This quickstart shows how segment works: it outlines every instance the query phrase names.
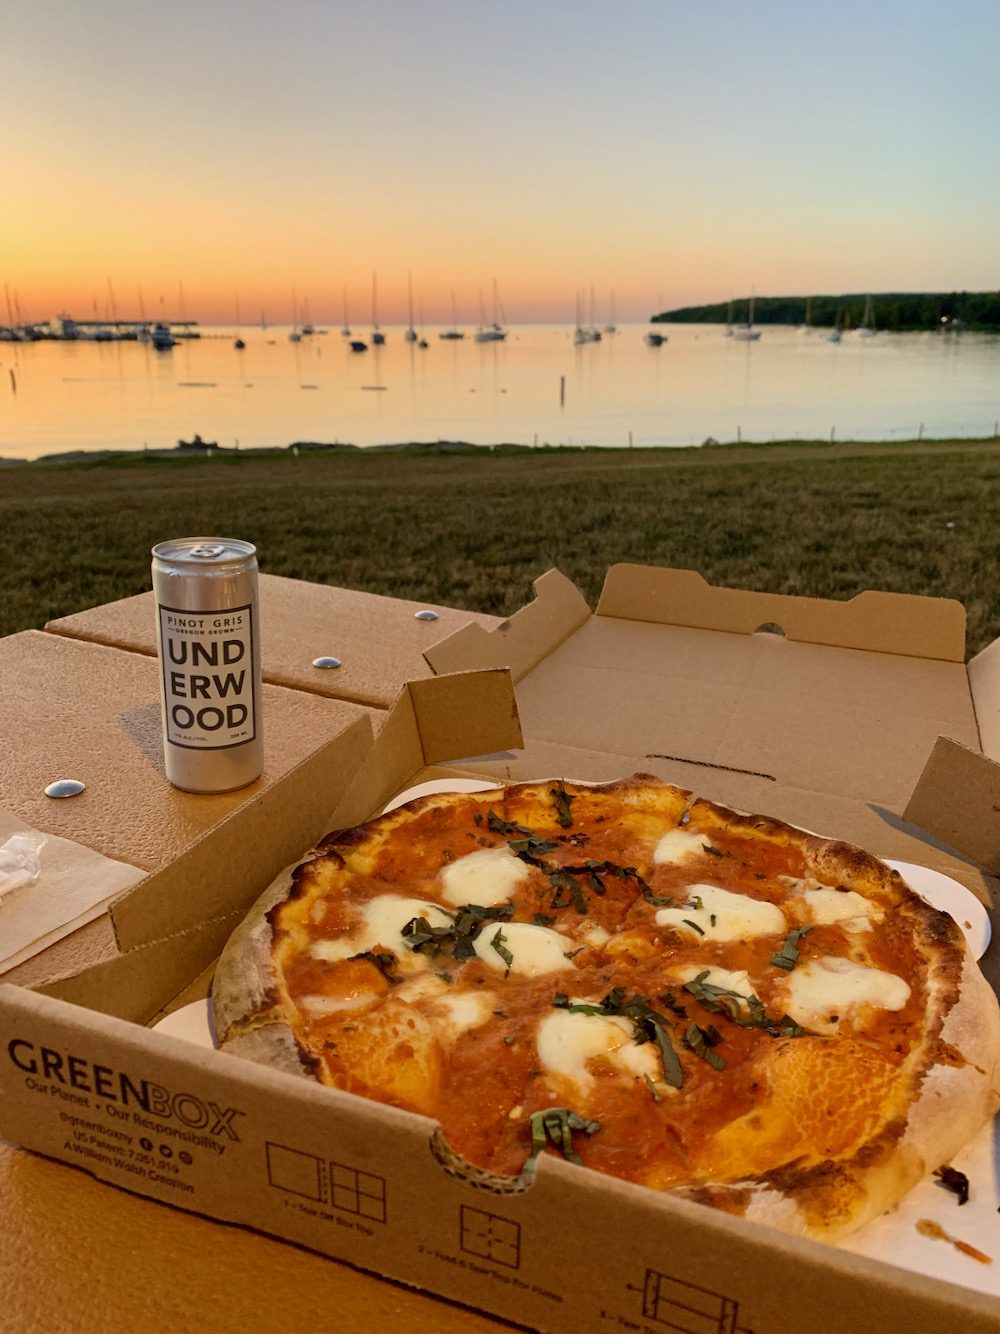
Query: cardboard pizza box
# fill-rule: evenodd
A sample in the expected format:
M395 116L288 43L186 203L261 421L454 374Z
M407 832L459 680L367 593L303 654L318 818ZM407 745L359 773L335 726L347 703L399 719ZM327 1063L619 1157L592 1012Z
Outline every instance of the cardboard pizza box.
M508 665L515 681L526 745L516 758L487 757L471 767L483 776L513 782L540 774L604 781L640 769L739 809L769 814L818 833L855 842L880 856L914 862L952 875L989 904L1000 857L1000 640L965 664L965 613L959 602L869 591L842 602L712 587L697 572L621 564L610 568L595 613L571 581L554 569L535 582L535 599L494 630L469 624L439 641L424 656L438 672Z
M202 796L181 792L165 780L162 752L159 673L154 659L94 643L29 630L0 640L0 809L7 834L25 828L59 840L67 871L72 871L74 850L81 865L93 867L93 852L140 875L161 869L238 807L265 790L323 744L363 718L377 724L383 712L266 683L262 696L267 720L264 773L254 784L234 792ZM11 980L28 983L88 964L117 951L110 921L97 905L92 914L76 914L77 928L40 955L12 965ZM50 782L67 778L83 781L86 790L71 799L54 800L44 794ZM9 952L0 950L0 971L7 971Z
M997 1298L804 1240L544 1157L531 1183L497 1195L444 1167L436 1125L428 1119L284 1075L143 1027L178 1001L198 994L231 927L299 841L300 851L327 826L321 796L326 779L351 767L356 781L343 784L332 823L352 824L376 812L389 794L433 773L474 771L486 749L500 766L514 765L520 735L509 677L496 670L420 681L408 687L374 742L352 732L349 753L319 752L205 836L193 849L128 894L115 913L123 957L33 991L1 986L0 1134L129 1191L224 1221L243 1224L409 1285L534 1328L554 1331L679 1330L686 1334L855 1334L876 1324L886 1334L978 1334L996 1330L1000 1308ZM176 905L168 934L157 933L144 898Z
M421 653L447 632L471 621L488 629L500 623L494 616L264 574L259 579L263 677L266 682L387 710L405 683L431 675ZM112 646L151 656L156 654L154 597L149 592L57 618L45 625L50 633ZM342 664L335 669L314 667L317 658L335 658Z

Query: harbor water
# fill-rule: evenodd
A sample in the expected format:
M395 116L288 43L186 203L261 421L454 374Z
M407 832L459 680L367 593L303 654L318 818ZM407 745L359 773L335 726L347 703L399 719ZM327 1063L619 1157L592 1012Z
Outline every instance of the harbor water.
M385 345L354 353L336 327L291 341L287 327L238 330L245 347L234 347L237 330L209 328L163 352L136 341L47 341L0 344L0 457L31 459L77 451L167 449L196 435L227 448L282 447L297 442L348 443L360 446L446 440L483 444L583 444L615 447L682 446L712 440L848 439L865 440L992 436L1000 413L1000 337L969 333L845 334L840 344L827 341L828 330L763 326L758 342L728 339L719 325L654 326L669 337L660 348L645 343L646 325L625 325L598 341L577 345L568 326L514 326L502 342L476 343L470 328L462 340L441 340L437 329L420 330L428 346L405 340L403 328L387 327ZM369 330L358 327L351 336L370 343Z

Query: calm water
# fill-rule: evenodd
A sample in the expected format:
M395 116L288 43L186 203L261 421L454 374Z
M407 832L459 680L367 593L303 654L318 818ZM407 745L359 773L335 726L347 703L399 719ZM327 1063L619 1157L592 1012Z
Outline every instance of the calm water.
M195 433L226 446L284 445L299 440L368 444L446 439L484 443L583 443L616 446L635 446L695 444L706 440L805 438L913 438L923 426L925 436L990 436L1000 415L1000 338L981 335L884 334L830 344L822 330L803 336L794 329L767 327L756 344L726 339L718 326L666 326L670 342L655 350L642 340L646 326L625 326L599 343L575 347L568 327L514 327L505 343L443 342L429 329L427 350L405 342L402 328L388 328L386 346L352 355L337 330L292 344L283 328L244 331L245 351L234 349L232 331L209 330L163 354L137 342L0 344L0 456L30 458L77 449L169 447ZM560 379L565 376L565 403L560 405Z

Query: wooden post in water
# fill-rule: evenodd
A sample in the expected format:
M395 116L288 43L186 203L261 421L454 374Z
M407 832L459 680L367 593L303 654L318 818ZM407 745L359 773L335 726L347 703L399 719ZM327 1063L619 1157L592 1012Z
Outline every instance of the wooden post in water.
M12 367L9 371L12 392L16 397L17 389L17 383L14 369Z
M560 375L560 407L563 407L565 403L565 375Z

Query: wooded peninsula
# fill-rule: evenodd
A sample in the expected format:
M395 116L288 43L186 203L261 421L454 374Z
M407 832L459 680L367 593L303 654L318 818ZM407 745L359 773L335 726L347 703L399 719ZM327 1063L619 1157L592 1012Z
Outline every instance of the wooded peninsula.
M829 326L847 330L859 327L865 320L866 302L871 299L871 309L867 321L869 327L894 332L935 330L949 332L959 331L1000 332L1000 292L953 292L949 293L894 293L766 297L758 296L753 299L753 324ZM654 315L651 322L690 323L746 323L750 317L750 297L742 297L737 300L675 309Z

